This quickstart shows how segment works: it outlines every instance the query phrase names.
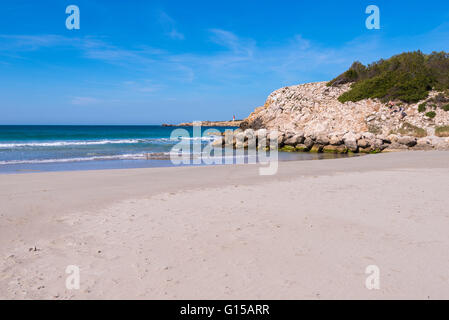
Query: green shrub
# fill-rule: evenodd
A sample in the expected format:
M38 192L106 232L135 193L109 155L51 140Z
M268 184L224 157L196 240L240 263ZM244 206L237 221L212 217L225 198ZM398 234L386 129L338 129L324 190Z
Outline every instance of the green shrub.
M435 130L435 135L441 137L449 137L449 126L443 126L441 127L437 127Z
M398 131L401 135L405 135L417 137L419 138L428 136L427 135L427 131L424 129L411 124L407 122L406 121Z
M431 89L442 91L449 89L449 54L444 52L439 53L435 52L428 55L424 54L420 51L409 52L394 56L387 60L382 60L365 66L359 62L355 62L350 69L328 83L329 86L339 85L352 82L351 89L343 94L339 98L340 102L354 101L354 102L370 98L377 98L383 101L396 100L400 100L407 103L417 102L427 98ZM443 100L443 97L438 97L438 101Z
M418 111L421 112L421 113L426 111L426 106L427 104L425 103L423 103L418 106Z
M432 112L428 112L425 114L427 117L432 119L435 118L436 114L434 111L430 111Z
M442 106L442 109L445 111L449 111L449 104Z
M331 81L327 83L327 86L341 85L347 83L358 81L359 79L363 77L366 71L366 67L361 63L357 61L358 62L354 62L350 69Z

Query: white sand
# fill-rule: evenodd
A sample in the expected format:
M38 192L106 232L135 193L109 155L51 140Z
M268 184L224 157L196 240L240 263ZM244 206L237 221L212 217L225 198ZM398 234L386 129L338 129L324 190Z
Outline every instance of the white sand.
M271 177L258 176L257 166L232 166L189 168L169 168L0 175L0 298L57 299L108 298L143 299L361 299L392 299L396 298L449 299L449 152L413 152L375 155L348 159L281 163L279 173ZM368 290L365 286L365 267L376 264L380 269L380 290ZM79 290L66 290L67 265L78 265L81 271L81 286Z

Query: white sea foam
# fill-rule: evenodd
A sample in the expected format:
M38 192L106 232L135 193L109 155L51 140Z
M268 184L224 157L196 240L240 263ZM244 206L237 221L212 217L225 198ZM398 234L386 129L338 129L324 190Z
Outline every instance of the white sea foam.
M139 143L156 144L173 144L182 140L199 140L207 142L214 141L215 137L211 136L209 137L201 137L185 138L183 137L179 139L159 138L137 139L130 139L108 140L101 140L79 141L62 141L40 142L22 142L0 143L0 149L9 149L31 147L54 147L77 146L99 145L118 144L135 144Z
M128 144L139 143L141 140L133 139L125 139L123 140L106 140L84 141L63 141L41 142L36 142L4 143L0 143L0 148L9 148L30 147L48 147L71 146L95 145L116 144Z
M25 164L34 164L57 163L77 162L90 161L113 160L138 160L151 159L154 155L154 158L161 157L162 153L153 154L128 154L108 156L103 156L83 157L73 158L51 159L45 159L23 160L0 161L0 165ZM163 155L168 157L168 153L164 153Z
M72 158L41 159L17 160L0 161L0 165L9 165L32 164L62 163L96 161L119 160L170 160L170 156L179 156L180 154L174 150L170 152L149 153L127 154L104 156L78 157ZM213 156L207 155L211 159L220 158L224 159L231 158L237 159L238 158L253 158L253 156L243 155L235 155L227 156L223 155ZM202 152L200 153L191 153L188 155L183 155L190 157L200 157L208 154Z

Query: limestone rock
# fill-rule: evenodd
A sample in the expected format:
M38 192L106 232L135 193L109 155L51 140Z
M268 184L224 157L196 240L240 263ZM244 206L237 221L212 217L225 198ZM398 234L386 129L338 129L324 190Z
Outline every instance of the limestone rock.
M326 82L318 82L286 87L274 91L267 99L264 106L258 108L244 121L246 127L257 129L263 128L285 132L325 133L340 132L363 132L373 134L383 134L387 135L392 131L397 131L403 124L407 123L417 127L426 129L430 126L441 125L449 125L449 113L440 108L435 109L436 115L435 120L429 121L423 113L418 112L418 105L425 101L420 101L416 103L402 105L407 116L403 117L401 112L398 112L399 106L395 108L390 108L384 103L376 99L367 99L356 102L350 102L342 103L337 100L339 96L350 89L350 83L339 86L328 87ZM431 91L428 98L434 98L439 92ZM373 137L365 136L369 141Z
M289 138L284 141L284 144L289 146L293 146L293 147L304 142L304 135L298 135L300 134L296 135L295 135Z
M224 144L225 140L223 137L220 137L216 139L212 144L213 147L223 147L225 143Z
M283 147L278 151L289 152L295 152L296 150L296 148L294 146L286 145Z
M392 142L388 147L387 149L390 150L405 150L409 148L406 145L398 143L399 142Z
M329 143L329 139L327 135L328 134L320 133L322 134L318 134L316 138L316 142L319 144L324 145L328 145Z
M277 143L279 147L283 147L284 146L285 136L284 134L278 134L277 141Z
M307 149L311 149L315 142L314 141L311 137L307 137L307 139L306 137L303 144L305 145Z
M254 130L250 129L248 129L244 131L245 137L245 139L252 140L250 139L255 139L256 136Z
M245 142L243 141L237 140L235 146L236 149L244 149L245 147Z
M401 136L403 137L399 137L397 141L399 144L406 145L408 147L414 147L417 143L417 139L409 136Z
M357 141L357 137L354 133L350 132L348 132L343 136L343 140L345 145L348 149L348 150L352 152L356 152L358 148Z
M309 151L309 148L304 144L300 144L296 145L296 151L299 152L305 152Z
M417 140L417 144L414 149L419 150L432 150L434 147L432 143L431 139L430 139L426 137L425 138L421 138Z
M314 144L310 150L310 152L314 153L318 153L322 152L323 148L323 145L319 144Z
M257 130L255 133L259 140L260 139L267 138L268 133L266 129L259 129L261 130Z
M246 129L245 134L250 136L255 135L258 141L269 143L271 138L266 138L268 131L276 131L281 134L275 142L280 147L284 146L297 147L302 150L318 149L313 145L328 146L342 146L352 152L357 152L359 148L364 152L374 152L385 150L402 150L422 148L449 149L449 141L434 138L435 126L449 126L449 113L441 108L434 109L436 115L434 119L430 119L423 113L418 111L418 105L428 100L409 104L405 103L391 107L377 99L367 99L355 102L341 103L337 98L350 89L351 83L328 87L326 82L318 82L282 88L273 92L267 99L264 105L254 110L249 117L242 122L241 129ZM240 148L242 143L238 142L241 133L236 130L233 143ZM418 141L417 137L421 137L427 133L430 142ZM440 93L431 90L428 99L432 99ZM229 145L229 141L225 139L225 145ZM326 148L330 152L336 148Z
M337 146L344 144L343 139L343 135L336 134L332 134L330 137L329 142L330 145Z
M371 147L370 146L370 144L368 140L366 139L361 139L357 141L357 143L358 147L363 148Z
M326 145L328 146L324 146L322 151L325 153L336 153L340 154L347 153L348 149L347 150L346 146L342 145L337 146L333 145Z

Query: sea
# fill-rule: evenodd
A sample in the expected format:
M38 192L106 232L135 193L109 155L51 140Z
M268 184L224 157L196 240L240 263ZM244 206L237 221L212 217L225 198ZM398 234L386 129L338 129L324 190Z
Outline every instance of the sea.
M161 167L177 166L170 159L170 155L180 143L193 142L195 141L201 145L201 151L216 138L215 133L207 134L206 130L214 129L218 132L223 132L227 129L236 129L223 127L211 128L202 127L200 132L192 127L136 126L27 126L0 126L0 173L19 173L32 172L113 169ZM283 161L296 160L309 160L335 158L341 156L333 155L298 153L280 153L279 160ZM199 150L192 147L190 152L193 158ZM180 165L207 165L191 162ZM181 128L184 134L177 134ZM234 153L233 157L238 157Z

